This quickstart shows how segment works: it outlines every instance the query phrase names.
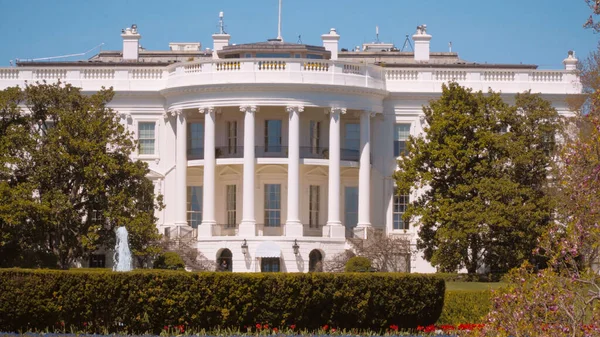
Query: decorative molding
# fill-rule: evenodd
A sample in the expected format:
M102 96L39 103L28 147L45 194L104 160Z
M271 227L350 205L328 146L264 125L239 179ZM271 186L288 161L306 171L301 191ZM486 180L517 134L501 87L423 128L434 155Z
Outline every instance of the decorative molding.
M217 109L213 106L209 106L205 107L201 107L198 109L199 113L204 114L211 114L215 112L215 111L219 112L220 109Z
M185 116L184 110L182 109L175 109L171 112L175 117L175 115L180 116Z
M325 110L326 115L328 112L333 113L338 113L343 115L346 114L347 110L347 108L333 107L330 108Z
M119 115L121 119L125 119L129 121L130 120L132 119L132 116L130 112L118 112Z
M305 107L301 105L295 106L293 106L289 105L291 106L286 106L286 111L291 114L291 113L295 112L300 113L304 112Z
M372 118L376 117L378 113L375 111L370 111L369 113L371 118Z
M259 111L259 107L255 105L244 105L240 106L240 111L243 112L248 113L248 112L253 114Z

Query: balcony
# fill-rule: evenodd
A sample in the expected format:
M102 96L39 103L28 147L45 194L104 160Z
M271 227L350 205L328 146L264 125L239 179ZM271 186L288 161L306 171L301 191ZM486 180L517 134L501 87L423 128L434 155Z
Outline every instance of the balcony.
M360 152L359 150L349 149L341 149L341 160L346 161L354 161L356 162L360 161Z
M222 146L216 148L216 158L243 158L244 154L244 147L242 146Z
M190 160L200 160L204 159L204 148L188 148L187 151L187 159Z
M288 158L288 146L263 146L255 146L255 154L256 158ZM244 156L244 146L220 146L215 148L215 156L217 159L222 158L235 158L242 159ZM305 159L329 159L329 148L323 147L300 147L300 158ZM340 149L341 161L351 161L356 162L360 161L360 151L351 149ZM187 148L187 160L204 160L204 148Z
M314 147L310 146L308 147L300 147L300 158L307 159L328 159L329 157L329 149L324 147Z
M288 158L288 146L274 146L270 145L264 146L255 146L255 154L257 158Z
M274 225L256 224L256 235L259 236L284 236L283 225Z
M325 225L312 225L306 224L304 225L303 226L303 236L308 237L322 237L323 235L323 226Z
M215 236L237 236L238 234L238 226L235 224L217 224L212 226L212 235Z

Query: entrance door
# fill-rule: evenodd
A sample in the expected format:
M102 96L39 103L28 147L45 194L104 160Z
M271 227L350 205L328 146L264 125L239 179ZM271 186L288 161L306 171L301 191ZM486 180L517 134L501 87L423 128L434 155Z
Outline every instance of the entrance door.
M351 186L353 187L345 187L345 208L344 206L345 212L345 226L347 230L351 230L357 226L358 220L358 187Z

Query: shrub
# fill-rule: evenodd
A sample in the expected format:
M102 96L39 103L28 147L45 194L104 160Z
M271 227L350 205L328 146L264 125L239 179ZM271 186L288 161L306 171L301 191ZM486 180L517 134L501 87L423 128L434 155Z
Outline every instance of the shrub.
M155 269L183 270L185 268L185 264L183 260L179 254L175 252L165 252L158 257L154 262L153 267Z
M443 309L439 319L437 323L441 325L446 324L456 325L466 323L483 323L485 317L491 310L491 290L480 290L474 291L468 290L457 290L455 291L446 291Z
M26 331L60 327L81 330L84 322L89 332L109 332L124 331L137 334L148 332L159 333L164 326L185 324L186 328L195 330L219 328L244 329L259 323L282 327L294 324L299 328L316 329L326 324L331 327L382 330L394 324L404 329L435 323L441 313L445 288L444 281L434 276L392 273L336 274L326 273L288 274L279 273L255 274L202 272L194 273L160 270L138 270L125 273L111 272L82 272L8 269L0 271L0 331Z
M435 275L442 278L447 282L498 282L502 281L504 274L499 273L481 274L454 273L436 273Z
M345 268L345 272L367 272L371 270L371 262L368 258L359 256L355 256L355 257L350 258L346 264Z

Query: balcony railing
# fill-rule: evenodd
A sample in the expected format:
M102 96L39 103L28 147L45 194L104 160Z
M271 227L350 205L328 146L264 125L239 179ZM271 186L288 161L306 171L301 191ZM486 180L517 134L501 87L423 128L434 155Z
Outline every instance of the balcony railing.
M300 158L319 159L328 159L329 157L329 149L324 147L314 147L310 146L308 147L300 147Z
M256 227L256 235L259 236L283 236L283 226L281 225L273 225L257 224Z
M243 158L244 154L244 147L242 146L224 146L220 147L216 147L216 158Z
M260 146L255 146L255 154L257 158L288 158L288 146L279 146L265 145Z
M349 149L341 149L341 160L348 161L359 161L360 159L360 152L359 150Z
M213 225L212 231L212 235L215 236L237 236L238 234L238 226L235 224L215 224L217 225Z
M322 237L323 235L323 226L325 225L314 225L304 224L303 227L303 235L306 237Z
M188 148L187 151L187 159L190 160L200 160L204 159L204 148Z

